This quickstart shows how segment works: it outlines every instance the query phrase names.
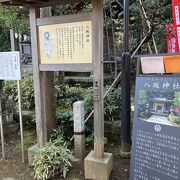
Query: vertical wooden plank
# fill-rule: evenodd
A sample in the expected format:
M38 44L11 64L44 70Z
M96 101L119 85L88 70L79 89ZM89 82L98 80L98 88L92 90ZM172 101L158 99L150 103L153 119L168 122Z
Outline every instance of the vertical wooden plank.
M46 124L47 132L47 138L49 138L54 128L55 130L56 126L56 111L55 96L54 79L54 72L40 72L41 87L42 99L44 115L44 120ZM52 15L51 11L51 7L47 7L45 8L41 8L40 11L40 17L48 17Z
M34 85L35 97L35 104L36 118L36 122L37 140L39 145L41 146L47 141L47 137L46 124L44 121L43 109L42 100L41 86L40 77L39 67L38 52L37 34L36 19L37 18L39 17L39 9L34 8L30 8L29 10L30 18L31 38L32 50L32 54L33 72Z
M94 88L94 136L95 134L94 147L95 157L102 158L104 155L104 115L103 90L104 83L103 82L103 0L93 0L93 62L94 70L93 74L94 80L93 84Z
M34 85L35 92L35 96L36 124L37 134L38 144L41 146L46 142L52 131L56 126L55 114L55 106L54 85L54 73L52 72L40 72L39 69L39 61L38 40L38 35L36 23L36 19L40 16L40 10L37 8L31 8L29 9L30 17L31 35L32 53L33 69ZM43 13L42 11L42 15L44 15Z
M55 97L54 80L54 72L40 72L41 86L41 92L43 99L42 97L43 110L44 114L43 119L44 117L43 123L46 123L47 139L49 139L52 132L56 127L56 110Z

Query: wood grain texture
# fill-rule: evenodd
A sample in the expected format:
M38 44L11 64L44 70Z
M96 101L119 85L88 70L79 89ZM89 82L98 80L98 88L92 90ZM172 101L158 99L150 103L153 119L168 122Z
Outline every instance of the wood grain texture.
M93 53L94 75L94 88L95 90L97 88L98 93L94 91L94 133L95 137L94 148L95 156L101 159L104 155L104 112L103 91L103 85L104 87L103 78L103 0L93 0L93 45L94 43L93 49ZM97 99L97 94L99 94L99 96ZM96 86L98 83L98 88Z
M39 66L39 70L42 71L56 71L71 72L91 72L93 69L93 65L91 64L66 64L62 65L56 64L40 64Z
M89 13L82 13L70 15L57 16L47 17L41 18L37 18L37 25L40 26L47 25L58 24L67 23L76 22L87 21L91 21L93 18L93 13L91 12L87 12Z
M44 119L41 120L45 123L45 125L46 129L43 131L47 131L44 133L47 134L47 139L49 139L53 131L57 126L56 117L56 103L55 97L54 72L53 72L47 71L49 72L39 72L40 74L41 88L43 109ZM51 7L47 7L45 8L41 8L40 11L40 16L42 17L46 17L50 18L51 14ZM38 60L39 64L40 64L40 59ZM36 26L37 24L37 18L36 20Z
M30 14L30 19L31 37L31 43L33 44L32 49L32 54L33 72L34 85L35 95L35 104L36 118L36 122L37 140L39 145L42 146L47 140L46 123L43 123L42 119L44 119L43 108L42 101L41 86L40 76L39 69L38 51L37 34L36 19L39 15L40 10L35 8L30 8L29 12Z
M39 17L40 13L40 9L38 8L30 8L29 13L30 11L30 16L31 36L31 41L33 45L32 48L32 52L33 72L34 83L35 95L35 100L36 120L36 125L38 144L41 146L45 143L50 135L50 134L55 127L56 125L55 114L55 107L54 86L54 73L52 72L40 72L39 69L39 61L38 44L37 40L38 38L37 33L36 18ZM47 14L48 9L45 10L45 11L40 14L44 17L46 13Z

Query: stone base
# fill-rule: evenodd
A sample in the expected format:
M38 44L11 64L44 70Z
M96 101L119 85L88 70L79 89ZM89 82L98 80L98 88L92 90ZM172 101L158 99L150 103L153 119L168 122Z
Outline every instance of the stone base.
M85 173L85 179L102 180L109 180L110 175L113 167L113 157L111 153L104 153L104 157L102 158L98 158L94 157L94 151L91 151L87 157L86 157L84 161Z
M28 149L28 162L29 166L32 166L33 160L33 158L35 154L39 147L39 146L40 145L36 144L34 145Z
M81 134L83 135L74 135L74 149L75 157L79 159L84 160L85 156L85 134Z
M130 158L131 154L131 144L130 143L126 143L122 141L121 140L121 145L120 156L124 158Z
M124 152L120 151L120 156L123 158L130 159L131 157L131 152Z

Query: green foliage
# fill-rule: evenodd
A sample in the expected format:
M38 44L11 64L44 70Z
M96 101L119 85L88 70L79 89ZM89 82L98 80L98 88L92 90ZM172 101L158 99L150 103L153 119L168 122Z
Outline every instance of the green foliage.
M21 94L22 102L22 109L26 110L30 110L34 108L35 104L34 103L34 95L33 80L31 76L27 76L29 77L26 77L20 81ZM13 98L14 102L18 102L18 96L17 85L16 81L4 81L3 91L3 95L4 101L6 100L11 96Z
M10 50L10 44L9 33L7 28L2 26L2 23L0 26L0 43L1 41L0 48L0 52L5 52Z
M71 166L72 152L68 149L67 144L63 138L63 135L58 132L59 133L55 133L55 139L48 142L41 148L39 149L35 155L33 163L34 169L34 174L35 172L34 178L40 180L45 180L58 174L65 178L70 167Z
M89 87L86 92L86 95L84 97L85 109L85 113L88 114L93 110L93 87Z
M64 135L68 136L72 136L73 130L73 112L71 107L67 108L66 108L61 107L57 109L56 112L56 116L58 124L66 134Z
M145 105L146 104L148 99L147 98L147 92L145 90L141 90L139 93L139 98L138 105L141 106Z
M23 134L24 136L24 146L25 150L27 150L35 144L36 144L37 140L36 138L36 134L35 130L31 130L33 129L29 130L25 129ZM21 143L19 139L16 143L16 146L20 151L21 147ZM20 135L20 132L19 133Z
M147 19L145 18L141 7L139 1L135 0L132 0L130 6L130 45L131 49L145 36L149 30L146 20L149 20L151 26L154 34L157 47L159 53L162 52L162 53L166 52L166 25L172 23L172 1L166 0L160 1L162 0L146 0L142 1L147 17ZM149 53L150 53L147 46L147 42L142 46L141 50L142 54ZM154 52L155 52L151 36L148 41L153 51Z
M58 5L53 8L52 13L52 14L57 16L58 15L63 15L72 14L85 12L89 12L92 8L92 4L88 2L79 2L81 3L77 3L62 5Z
M180 125L180 116L172 115L170 114L168 117L168 118L170 121L171 122L175 124Z
M13 29L15 32L19 32L23 34L23 33L27 34L29 27L29 20L28 11L25 11L24 9L17 7L4 6L0 5L0 20L2 27L5 27L9 29Z
M62 86L60 85L56 85L55 88L57 102L57 106L60 107L66 108L67 107L71 107L73 103L79 100L80 100L84 99L82 98L84 93L84 89L77 85L78 86L71 86L67 84Z
M117 120L119 117L119 110L118 112L121 96L121 89L119 88L112 88L110 92L107 94L105 99L104 100L104 108L105 120L112 120L110 121ZM87 115L93 110L93 89L92 87L87 89L87 92L84 98L85 106L85 111ZM104 88L104 92L106 92L109 88L109 86L107 86Z
M94 134L90 134L92 135L88 135L85 139L85 144L87 147L92 145L94 142ZM108 144L107 143L107 139L105 136L103 140L104 140L104 145Z
M139 113L143 113L145 110L145 106L148 102L147 92L145 90L141 90L139 93L139 101L138 99L139 110L138 108Z
M176 107L180 108L180 92L175 92L174 95L173 103L175 107Z
M107 95L104 101L104 107L105 119L108 120L113 121L119 119L120 114L119 113L119 109L121 97L121 89L119 88L112 88L112 89ZM109 88L109 86L106 86L105 89L105 93Z
M78 85L73 86L73 87L67 84L68 85L60 86L59 85L55 86L55 91L57 106L58 107L56 115L58 120L60 126L61 125L70 124L70 129L73 125L72 116L73 115L72 108L73 103L80 100L84 100L85 104L85 112L87 116L93 109L93 88L91 87L87 88L83 88ZM115 120L119 117L118 110L121 96L121 92L120 88L112 88L112 89L107 95L104 102L105 103L104 108L105 106L105 119L108 120ZM25 110L29 110L34 109L35 104L34 103L34 94L33 81L32 77L25 77L24 79L20 81L21 92L22 102L22 108ZM5 81L4 84L3 91L4 97L3 95L4 101L9 98L7 97L12 97L14 101L14 102L18 102L17 90L17 86L16 81ZM106 92L109 87L110 86L105 86L105 90Z

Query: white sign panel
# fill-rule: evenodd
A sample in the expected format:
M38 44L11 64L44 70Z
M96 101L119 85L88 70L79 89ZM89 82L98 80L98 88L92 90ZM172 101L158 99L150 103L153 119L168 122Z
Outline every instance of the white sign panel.
M74 125L74 131L75 133L79 133L84 132L85 128L84 123L84 102L82 101L78 101L73 104L73 109Z
M21 69L20 60L20 56L18 51L13 51L11 52L0 52L0 80L20 80L21 78Z

